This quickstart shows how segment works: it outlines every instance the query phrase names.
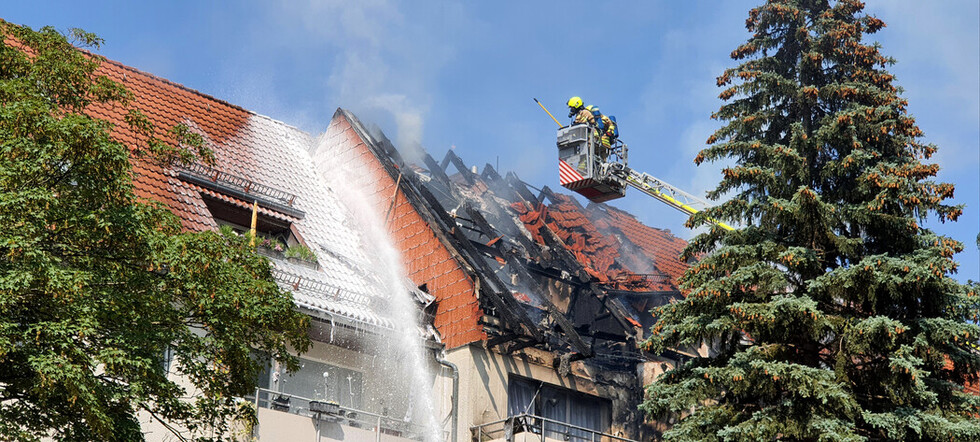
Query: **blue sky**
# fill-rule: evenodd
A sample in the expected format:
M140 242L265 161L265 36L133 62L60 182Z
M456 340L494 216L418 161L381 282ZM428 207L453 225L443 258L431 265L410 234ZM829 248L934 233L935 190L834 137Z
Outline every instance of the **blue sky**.
M324 129L337 106L352 110L365 122L378 124L401 149L420 144L439 159L451 145L469 165L495 164L516 172L531 185L558 188L553 123L531 100L535 96L561 118L565 99L576 94L616 116L630 151L630 165L700 195L719 181L718 165L696 167L691 160L720 123L708 118L721 104L714 78L733 63L727 55L749 36L743 26L748 10L762 1L710 1L533 2L521 1L468 2L364 0L356 1L176 1L172 2L1 0L0 18L29 26L80 27L104 37L103 55L317 134ZM962 264L957 279L980 280L980 259L976 243L980 220L980 2L969 0L930 2L907 0L872 0L866 9L889 25L874 37L898 63L891 67L927 140L939 146L940 179L957 185L955 202L967 205L959 222L942 225L933 220L926 225L964 243L966 250L955 258ZM644 222L689 238L683 215L634 191L612 204L635 214Z

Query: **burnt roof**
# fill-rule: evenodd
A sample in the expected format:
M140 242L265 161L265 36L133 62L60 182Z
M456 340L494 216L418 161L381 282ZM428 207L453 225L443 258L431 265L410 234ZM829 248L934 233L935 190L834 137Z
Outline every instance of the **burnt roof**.
M442 240L462 266L474 270L484 280L480 301L488 344L507 352L530 346L563 351L579 358L635 352L635 341L652 321L647 309L679 295L671 273L685 266L674 249L659 251L656 242L683 246L683 241L664 231L643 229L627 222L626 213L617 210L610 216L603 206L584 208L572 197L543 188L536 193L513 173L501 174L488 164L477 174L451 149L439 161L423 151L421 164L408 164L383 134L369 134L351 113L344 111L344 117L356 122L374 155L393 179L397 175L399 186L418 213L424 213L430 224L442 232ZM664 271L655 261L663 261Z

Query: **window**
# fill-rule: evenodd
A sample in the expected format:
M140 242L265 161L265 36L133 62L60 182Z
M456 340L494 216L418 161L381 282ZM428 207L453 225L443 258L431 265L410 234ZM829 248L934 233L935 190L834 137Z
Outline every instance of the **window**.
M279 377L281 385L279 391L287 394L320 401L333 401L344 407L362 409L363 397L363 376L360 372L316 361L300 358L301 369L293 373L284 373Z
M609 401L598 397L588 395L564 388L521 377L511 376L508 388L508 417L523 414L533 415L600 432L607 432L611 419L611 405ZM591 440L591 435L588 431L575 429L559 424L544 422L543 427L546 437L562 439L567 435L574 440L580 439Z
M164 349L162 356L161 362L161 366L162 372L165 376L169 374L172 364L174 356L174 351L172 347L168 345Z
M250 231L252 213L251 209L240 207L212 197L202 193L202 198L214 220L219 226L226 225L230 227L240 234ZM257 217L256 230L256 237L273 239L288 245L292 245L297 243L291 231L289 222L264 215L260 213Z

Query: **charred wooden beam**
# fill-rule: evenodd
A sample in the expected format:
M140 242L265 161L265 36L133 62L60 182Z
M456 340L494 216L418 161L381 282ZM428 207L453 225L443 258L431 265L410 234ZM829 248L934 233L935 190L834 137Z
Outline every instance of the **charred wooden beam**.
M497 247L489 246L478 241L471 240L470 242L472 246L481 252L488 256L496 258L504 259L504 255Z
M404 162L386 137L376 139L367 132L357 118L348 112L341 111L361 138L379 161L390 177L398 176L399 170L404 170L408 179L401 180L400 187L415 210L432 227L436 236L466 272L472 276L486 282L481 291L488 295L479 298L489 300L491 305L503 315L511 328L522 331L539 342L545 338L534 322L511 295L502 291L503 285L461 232L455 228L456 224L434 195L419 181L415 174L404 168ZM429 155L425 155L424 160L432 173L448 183L448 177Z
M512 333L507 333L502 335L493 337L484 342L487 348L492 348L514 340L519 338L519 335Z
M453 164L469 185L473 185L475 182L474 174L469 170L464 162L452 150L448 150L442 163L444 171L445 169L447 160Z
M600 331L590 331L588 326L581 326L576 328L580 335L608 341L621 342L628 342L628 336L624 335L617 334L604 332Z
M490 224L482 214L481 212L473 208L472 206L467 204L464 209L471 222L479 229L484 232L488 238L494 238L499 236L499 231Z
M538 199L543 202L546 198L553 203L557 200L556 196L549 186L545 185L541 190ZM574 199L570 200L577 205L577 203Z
M442 167L427 153L424 154L423 161L431 174L443 182L449 184L449 178Z
M556 258L563 262L563 268L571 270L576 269L580 275L575 275L586 281L589 279L581 264L571 254L562 240L551 230L546 228L541 230L541 236L544 241L553 251ZM632 331L632 325L625 319L626 315L624 308L614 302L610 301L608 295L601 291L596 284L593 282L588 284L587 292L594 297L612 314L616 321L624 331L628 333Z
M505 179L506 181L524 201L533 204L538 204L542 201L536 197L518 177L511 172L508 172Z
M488 232L494 232L488 235L490 237L495 237L501 232L492 226L482 213L471 206L467 206L466 209L467 216L469 216L476 225L480 226ZM540 250L534 242L522 235L518 235L509 238L516 240L523 248L526 252L531 253ZM504 253L502 247L502 243L498 243L497 247ZM499 208L505 211L511 209L505 208Z
M503 347L502 350L504 354L511 354L515 352L523 349L529 347L539 344L539 343L529 340L524 340L526 341L512 343Z
M481 175L485 180L499 181L503 178L499 174L494 167L493 168L488 162L484 167L484 169Z
M595 283L590 283L588 288L599 301L605 306L607 310L625 332L630 333L633 331L633 326L626 318L625 308L619 304L615 298L611 298L599 289Z
M476 271L480 278L486 283L483 288L491 294L487 297L504 316L506 321L510 321L513 326L518 329L523 328L527 334L537 340L543 340L540 332L534 322L523 308L504 287L503 283L497 279L494 272L473 246L468 238L458 229L449 229L445 232L451 240L453 246ZM432 207L442 209L434 211L444 226L455 226L455 222L443 208L436 199L424 186L420 186L417 191L425 201Z
M525 265L529 272L541 275L571 286L577 289L588 284L589 280L583 281L574 276L571 272L562 269L555 266L547 266L542 262L535 262L529 261L525 263Z
M576 351L591 356L593 352L592 348L584 342L572 323L565 314L558 309L547 297L542 296L540 301L544 306L551 317L559 327L572 348ZM544 294L545 290L538 284L536 279L530 277L521 264L511 255L508 260L513 270L518 272L519 276L523 276L522 280L530 281L534 285L533 289Z
M497 327L499 327L503 325L502 321L498 318L494 316L488 315L484 315L479 319L479 323L482 324Z

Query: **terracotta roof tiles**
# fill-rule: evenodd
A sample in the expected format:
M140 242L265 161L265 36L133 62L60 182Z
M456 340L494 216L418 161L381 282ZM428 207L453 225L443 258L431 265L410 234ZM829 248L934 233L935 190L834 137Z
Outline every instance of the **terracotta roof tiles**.
M384 327L391 325L375 312L380 283L364 253L356 222L350 220L348 210L318 176L309 154L314 138L298 129L172 82L112 61L104 61L98 72L124 84L134 95L132 106L142 111L154 125L155 136L170 142L174 141L167 131L181 122L203 136L208 146L214 151L217 170L296 195L294 208L305 213L303 219L264 207L258 208L261 215L290 223L317 256L320 269L316 270L275 258L273 263L284 287L293 291L295 300L300 307ZM147 160L133 159L135 188L138 196L163 203L180 218L183 228L192 231L210 230L217 227L202 197L207 196L240 208L251 209L251 202L182 180L175 168ZM113 137L132 148L147 141L131 131L123 120L126 110L119 104L96 104L85 110L91 115L114 123Z
M676 282L688 268L688 264L680 259L681 253L687 244L684 240L673 235L668 231L648 226L639 221L634 215L606 204L590 204L588 211L589 215L601 229L613 229L640 248L647 257L652 260L657 269L669 275L672 281Z
M671 291L676 290L671 282L662 278L646 278L644 273L631 268L622 254L623 245L615 236L601 232L598 224L592 222L588 214L571 196L550 192L551 205L538 204L532 208L523 202L516 202L511 205L536 242L544 244L541 229L548 229L563 242L564 246L596 281L614 289L632 291Z

